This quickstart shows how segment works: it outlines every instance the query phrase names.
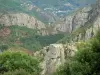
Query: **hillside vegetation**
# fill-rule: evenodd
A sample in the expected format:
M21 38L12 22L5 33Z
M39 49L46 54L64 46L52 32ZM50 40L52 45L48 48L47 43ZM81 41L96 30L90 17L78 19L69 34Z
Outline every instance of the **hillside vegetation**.
M0 54L0 75L39 75L41 71L39 64L40 63L39 59L36 58L38 57L33 57L28 55L28 54L22 52L12 51L5 51L7 52L2 52L4 53Z
M67 61L66 59L66 63L64 65L60 66L61 67L57 70L58 71L53 74L56 75L100 75L100 65L99 67L100 63L100 31L98 31L97 35L93 38L90 40L86 42L79 42L81 43L77 45L78 50L75 55L75 56L70 59L70 61Z
M47 24L48 22L48 18L45 17L47 16L43 15L46 14L46 12L43 12L43 10L38 7L34 5L32 0L9 0L3 1L5 0L0 0L0 13L7 14L8 13L21 13L19 12L24 13L25 13L36 18L37 19ZM43 14L41 13L45 13ZM38 10L39 10L39 11L38 12ZM0 14L0 15L1 15L2 14Z
M28 28L26 27L22 27L15 25L17 26L4 27L6 26L1 25L0 27L0 31L3 33L0 33L0 43L1 49L3 45L4 47L4 45L10 48L13 47L22 47L28 50L30 50L34 51L39 50L45 46L50 45L48 44L56 43L56 42L64 37L64 34L49 35L45 36L41 36L41 35L37 33L37 30Z

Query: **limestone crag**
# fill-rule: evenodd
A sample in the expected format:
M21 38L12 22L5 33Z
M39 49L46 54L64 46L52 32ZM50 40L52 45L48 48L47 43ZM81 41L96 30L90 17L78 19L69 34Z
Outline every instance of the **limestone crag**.
M70 33L74 30L84 25L88 20L89 11L93 9L89 6L90 7L84 7L84 8L79 10L73 14L69 16L66 17L64 23L65 24L57 24L55 27L55 29L61 31L66 32L70 32Z
M37 20L37 19L33 17L28 15L29 14L21 13L9 13L7 14L1 14L0 17L0 24L2 24L6 26L17 25L21 26L25 26L29 28L39 29L46 28L44 23L42 23L42 22Z
M53 71L54 73L58 67L66 61L64 60L70 57L74 56L74 55L77 50L78 49L74 46L76 45L69 44L63 45L65 44L52 44L48 46L43 48L41 51L35 53L35 56L39 56L45 58L42 60L44 61L40 63L42 64L40 64L43 70L41 74L42 75L52 75Z
M69 16L66 17L63 23L59 24L58 22L57 26L56 24L54 30L56 31L63 32L67 32L72 33L77 30L78 34L75 35L74 40L77 40L75 41L79 40L83 40L84 39L85 40L90 38L94 35L95 35L97 31L100 27L100 0L97 0L96 3L96 4L91 5L78 10L79 11L75 12Z

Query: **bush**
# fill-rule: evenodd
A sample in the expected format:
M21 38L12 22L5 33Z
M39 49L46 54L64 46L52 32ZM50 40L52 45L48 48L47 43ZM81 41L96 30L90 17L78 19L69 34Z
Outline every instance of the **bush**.
M54 75L70 75L71 74L70 67L68 63L64 63L66 64L60 66L57 70L58 71L53 74Z
M0 54L0 73L8 72L9 71L13 71L21 69L23 69L28 72L32 74L37 75L39 74L41 70L39 66L39 62L36 57L33 57L21 52L20 52L6 51Z
M18 70L6 72L3 74L1 75L34 75L32 74L31 74L23 69L20 69Z
M0 51L2 52L8 49L8 46L6 45L0 45Z

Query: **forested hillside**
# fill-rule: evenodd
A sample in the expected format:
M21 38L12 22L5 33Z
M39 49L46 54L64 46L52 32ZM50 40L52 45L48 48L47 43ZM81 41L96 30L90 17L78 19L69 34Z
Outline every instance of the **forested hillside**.
M100 75L100 23L100 0L0 0L0 75Z
M1 25L0 28L0 45L1 49L3 45L4 45L8 47L8 49L14 47L12 48L16 47L14 48L21 47L22 47L28 50L30 50L34 52L35 51L39 50L45 46L49 45L50 44L55 43L59 40L64 37L64 34L49 35L41 36L42 35L38 34L38 31L34 29L31 29L26 27L22 27L15 25L17 26L4 27L6 26Z

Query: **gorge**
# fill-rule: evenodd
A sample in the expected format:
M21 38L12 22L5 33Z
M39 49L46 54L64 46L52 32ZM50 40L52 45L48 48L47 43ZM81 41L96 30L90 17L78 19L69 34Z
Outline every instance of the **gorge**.
M53 73L57 71L60 66L60 65L64 65L65 63L69 63L74 56L78 51L79 50L78 45L80 45L84 46L86 42L90 40L96 36L96 34L100 27L100 0L96 0L96 3L81 7L77 10L70 14L64 17L59 17L60 15L57 17L53 14L53 16L49 15L47 15L52 17L48 17L49 18L53 17L52 18L52 20L53 22L48 23L48 24L38 19L36 15L35 14L35 18L32 14L29 14L29 12L33 12L33 9L35 12L39 12L39 14L45 12L44 14L48 14L49 13L42 10L44 9L41 9L37 6L31 4L29 6L33 5L32 6L32 9L29 10L29 8L26 9L27 6L24 7L25 11L25 12L20 11L22 12L16 11L18 12L11 10L5 12L7 13L1 12L0 13L0 50L1 54L6 51L21 51L30 55L33 57L37 57L42 60L41 61L39 64L40 65L42 70L40 73L35 75L53 75ZM92 73L90 74L78 74L81 75L100 75L98 74ZM28 13L26 13L26 10L28 10ZM46 17L47 18L47 16L46 15L43 19ZM72 74L69 74L69 75L73 75ZM44 16L43 13L42 16ZM73 74L74 75L76 75L77 74ZM8 68L7 65L6 67ZM56 74L59 75L61 74ZM28 2L30 3L30 1ZM21 5L23 5L22 3ZM56 17L56 19L54 18ZM8 61L7 63L9 63ZM62 75L64 75L63 73ZM59 18L61 19L58 19ZM90 48L90 45L89 46Z

